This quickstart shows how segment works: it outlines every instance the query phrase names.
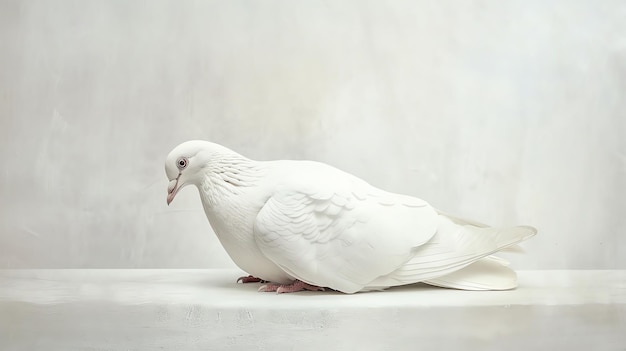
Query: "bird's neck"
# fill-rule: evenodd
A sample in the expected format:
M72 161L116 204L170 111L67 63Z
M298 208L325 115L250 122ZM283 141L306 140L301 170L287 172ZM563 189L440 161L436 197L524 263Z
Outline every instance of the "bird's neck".
M261 163L245 158L239 154L230 154L215 155L208 166L204 169L205 173L202 181L198 187L201 193L202 200L210 207L222 206L229 202L235 202L239 203L244 199L240 198L247 193L253 188L258 185L264 174L264 170Z
M248 242L253 229L254 219L266 201L262 196L258 196L261 183L266 171L262 163L239 157L228 157L220 160L213 159L210 166L206 170L205 178L198 187L205 212L216 234L224 246L233 250L232 245L236 246L243 242Z

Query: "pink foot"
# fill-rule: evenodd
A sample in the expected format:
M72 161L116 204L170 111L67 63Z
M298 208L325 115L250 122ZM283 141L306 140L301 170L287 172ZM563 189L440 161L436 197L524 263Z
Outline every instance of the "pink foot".
M277 294L284 293L288 293L308 290L311 291L325 291L324 288L308 284L299 280L295 280L292 284L267 284L262 286L257 290L260 292L276 292Z
M246 283L266 283L266 281L259 278L257 278L251 275L247 276L239 277L236 282L240 282L240 281L245 284Z

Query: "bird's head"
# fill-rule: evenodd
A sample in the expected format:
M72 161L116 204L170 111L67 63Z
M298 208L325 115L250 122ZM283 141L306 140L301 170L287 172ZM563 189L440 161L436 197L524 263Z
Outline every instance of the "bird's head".
M202 170L209 164L212 154L223 147L219 145L204 141L198 140L191 140L183 143L175 147L168 155L165 162L165 171L169 180L167 200L168 206L180 190L187 185L192 184L198 185L202 181L204 174Z

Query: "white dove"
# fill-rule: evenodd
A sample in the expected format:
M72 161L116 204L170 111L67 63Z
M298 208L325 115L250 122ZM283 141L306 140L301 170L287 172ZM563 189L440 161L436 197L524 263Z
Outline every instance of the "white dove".
M422 200L414 197L383 191L352 175L323 163L308 161L254 161L218 144L197 140L183 143L172 150L166 158L165 169L169 181L167 201L168 206L182 187L192 184L198 188L203 207L213 229L232 260L249 275L243 282L264 280L272 283L260 287L260 291L292 292L303 290L321 290L325 287L346 293L381 289L420 282L443 287L471 290L502 290L515 288L517 284L516 273L506 266L506 261L490 256L496 252L511 247L536 234L536 229L529 226L494 228L450 216L438 211Z

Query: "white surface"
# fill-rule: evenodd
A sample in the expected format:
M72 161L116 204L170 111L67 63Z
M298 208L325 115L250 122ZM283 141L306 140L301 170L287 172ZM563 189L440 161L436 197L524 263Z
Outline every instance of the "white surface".
M512 291L492 292L472 292L442 289L418 285L378 292L347 295L331 292L308 292L280 295L256 292L258 284L237 284L233 282L241 272L233 270L2 270L0 274L0 338L4 350L148 350L161 349L207 350L240 349L319 350L415 350L418 344L420 349L473 350L623 350L626 340L626 271L520 271L520 288Z
M304 158L325 161L357 175L382 188L418 196L451 213L496 225L529 224L538 227L541 234L526 245L529 255L513 257L517 268L626 268L626 247L622 234L626 224L626 153L625 122L626 2L582 0L442 1L244 1L115 1L25 0L0 2L0 260L0 267L11 268L107 268L233 267L205 221L196 193L184 191L171 209L165 206L167 182L162 168L165 155L177 143L194 138L211 139L257 159Z

